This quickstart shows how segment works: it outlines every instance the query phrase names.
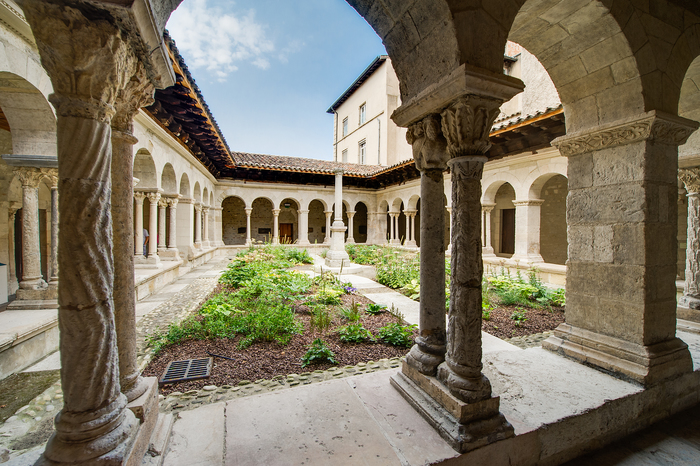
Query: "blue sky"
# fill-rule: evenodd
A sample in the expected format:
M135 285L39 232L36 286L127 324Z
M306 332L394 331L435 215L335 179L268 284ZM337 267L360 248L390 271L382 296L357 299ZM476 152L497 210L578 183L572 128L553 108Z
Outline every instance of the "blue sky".
M379 38L366 22L343 0L185 0L173 14L167 26L232 150L237 151L332 160L333 117L325 111L356 78L376 56L386 52Z

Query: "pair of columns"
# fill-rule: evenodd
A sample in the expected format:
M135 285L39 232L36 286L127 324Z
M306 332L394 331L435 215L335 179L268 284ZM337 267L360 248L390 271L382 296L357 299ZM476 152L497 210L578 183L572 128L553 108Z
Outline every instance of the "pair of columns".
M417 214L417 210L404 210L405 220L405 227L406 237L403 245L410 247L416 247L415 232L415 218ZM390 220L389 244L401 244L401 240L398 236L400 212L388 212Z
M308 236L308 218L309 210L299 210L299 239L298 244L303 245L309 245ZM272 209L273 217L273 231L272 244L279 244L279 215L282 209ZM246 245L250 246L252 243L251 220L252 208L245 208L246 218Z
M58 207L58 171L54 169L27 167L18 167L13 170L20 181L22 186L22 264L23 274L19 279L18 299L48 299L47 288L55 289L58 285L58 225L59 218ZM50 180L51 194L51 232L49 266L49 281L45 281L41 271L41 257L39 211L39 185L44 178ZM14 234L12 234L10 246L11 256L10 275L16 275L14 264ZM10 207L9 216L9 231L14 232L14 223L17 209Z
M200 249L204 247L207 248L211 245L209 238L209 215L210 207L196 202L194 206L195 212L195 232L194 243L196 248Z
M148 252L149 257L156 257L168 255L178 259L176 234L177 228L177 207L179 200L179 196L165 197L159 192L150 192L136 191L133 195L136 209L134 226L136 241L134 253L138 261L144 258L143 244L144 240L143 229L143 210L144 200L148 197L150 206L149 219L149 225L147 229L149 235ZM166 209L170 210L170 223L169 228L170 232L166 247Z
M544 261L540 253L540 229L541 205L545 202L539 199L530 199L526 200L515 200L513 203L516 209L515 220L515 250L511 260L527 263L540 263ZM482 204L483 225L482 227L483 255L487 257L492 257L496 255L492 245L491 216L496 204Z

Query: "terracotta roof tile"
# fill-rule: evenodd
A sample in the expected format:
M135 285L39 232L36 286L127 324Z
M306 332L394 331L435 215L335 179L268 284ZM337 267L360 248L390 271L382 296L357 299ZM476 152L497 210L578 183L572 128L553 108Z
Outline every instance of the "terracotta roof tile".
M301 172L324 173L332 173L339 168L344 170L346 176L356 176L360 177L371 176L381 171L386 170L387 167L375 165L365 165L333 162L306 158L260 154L255 154L240 152L231 152L235 163L237 167L270 169Z

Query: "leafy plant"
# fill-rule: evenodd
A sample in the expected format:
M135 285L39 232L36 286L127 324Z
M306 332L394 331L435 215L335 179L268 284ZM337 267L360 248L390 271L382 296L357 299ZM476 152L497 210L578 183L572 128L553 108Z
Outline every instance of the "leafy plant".
M482 319L485 320L490 320L490 318L492 310L490 309L486 309L482 308Z
M405 322L405 317L403 313L401 313L399 309L395 307L396 306L392 303L388 311L397 321L397 323L402 324Z
M326 306L317 305L312 307L312 312L310 320L310 326L313 332L314 329L321 332L327 329L331 326L332 320L332 316L330 312Z
M368 303L366 309L366 313L372 315L377 315L385 311L386 310L386 306L381 304L372 303Z
M414 325L402 325L398 323L392 323L380 328L377 335L379 339L394 346L400 346L407 347L412 345L411 337L416 326Z
M286 253L288 260L292 261L296 263L311 264L313 263L313 259L305 249L300 250L295 248L289 248Z
M328 362L333 364L337 364L337 360L335 359L335 355L328 347L324 341L317 337L308 348L306 353L302 358L302 367L314 364L319 364L324 362Z
M321 290L316 294L315 298L318 303L329 305L337 305L342 303L340 297L345 291L341 291L331 288Z
M349 324L338 329L338 332L340 340L347 343L360 343L369 340L373 341L374 338L369 330L365 329L360 322L358 322Z
M420 283L419 279L411 279L411 281L407 284L402 287L401 290L405 294L411 299L416 300L420 300Z
M518 327L523 323L528 320L526 316L526 314L525 310L521 308L517 308L511 315L510 318L515 321L515 326Z
M359 304L353 301L349 308L342 308L340 311L343 318L351 322L356 322L360 320L361 316L361 312L359 306Z

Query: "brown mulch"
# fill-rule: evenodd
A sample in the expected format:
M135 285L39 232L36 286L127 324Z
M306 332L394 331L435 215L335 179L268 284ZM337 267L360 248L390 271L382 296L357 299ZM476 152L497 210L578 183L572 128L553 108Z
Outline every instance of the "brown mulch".
M513 312L521 308L512 304L511 306L501 306L491 311L489 320L482 320L482 330L499 338L504 339L540 333L553 330L560 324L564 322L565 316L563 307L554 307L550 310L545 308L536 309L530 308L524 308L527 320L516 325L518 322L512 319Z
M144 376L161 377L170 361L209 357L208 352L232 358L233 360L214 357L214 365L210 378L160 386L160 393L166 395L174 391L182 392L200 389L206 385L235 385L242 380L255 381L261 379L270 379L277 375L285 375L316 370L324 370L336 366L355 365L361 362L376 361L383 358L399 357L405 355L410 348L392 346L381 342L358 344L342 343L335 331L338 327L347 324L339 317L335 317L330 329L321 333L313 333L309 327L310 315L307 307L299 305L295 310L298 318L304 325L303 334L294 336L288 345L283 346L275 342L257 342L245 349L238 349L237 345L242 337L238 336L234 339L194 340L165 348L144 370ZM327 345L335 354L338 364L327 363L301 367L301 358L306 352L308 347L315 338L322 338ZM394 316L385 311L373 317L363 312L361 320L364 327L375 335L379 328L397 320ZM353 301L360 304L362 309L372 300L360 295L343 295L341 307L349 307ZM418 334L414 330L414 337Z

